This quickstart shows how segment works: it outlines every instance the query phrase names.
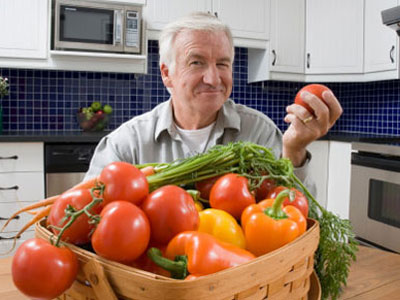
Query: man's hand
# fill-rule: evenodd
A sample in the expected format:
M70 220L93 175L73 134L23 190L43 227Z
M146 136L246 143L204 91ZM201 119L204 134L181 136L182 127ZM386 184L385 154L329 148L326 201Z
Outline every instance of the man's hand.
M286 110L288 114L285 117L284 121L291 124L283 136L283 143L282 156L290 159L295 167L301 166L303 164L306 157L306 146L315 140L325 135L335 123L342 113L342 108L336 97L329 90L322 93L323 101L316 96L307 92L303 92L302 97L303 101L309 105L314 111L314 116L302 106L297 104L289 105Z

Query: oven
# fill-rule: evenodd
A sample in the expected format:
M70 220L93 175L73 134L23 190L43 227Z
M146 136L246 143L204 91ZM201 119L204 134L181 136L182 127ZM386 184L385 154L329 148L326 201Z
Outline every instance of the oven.
M355 143L352 145L351 174L350 215L350 220L353 226L357 238L362 242L400 253L400 146L368 143Z
M46 197L58 195L70 188L76 184L82 181L84 176L87 171L97 143L45 143L45 191Z

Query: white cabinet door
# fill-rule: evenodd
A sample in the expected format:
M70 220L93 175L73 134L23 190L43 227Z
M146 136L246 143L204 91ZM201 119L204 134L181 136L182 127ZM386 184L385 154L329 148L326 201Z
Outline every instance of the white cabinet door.
M314 196L321 205L326 208L327 206L327 200L328 178L329 156L329 141L315 141L309 145L306 149L312 154L312 158L308 167L308 175L312 181L315 185L316 193Z
M267 40L269 36L269 26L270 4L270 0L249 0L245 1L241 0L213 0L213 12L225 23L229 25L234 37L243 38Z
M364 0L307 0L306 5L306 74L324 74L363 73L363 36Z
M398 38L395 31L382 23L381 11L398 5L398 0L365 0L365 46L364 50L365 60L364 72L376 72L390 70L396 70L398 63Z
M327 199L327 209L332 212L339 215L342 218L349 219L350 191L351 169L351 143L331 141L329 148L329 165Z
M270 52L270 71L300 73L304 73L305 26L305 0L271 0L271 29Z
M0 57L45 59L47 57L48 35L48 0L2 0L0 4Z
M174 20L195 11L202 11L207 12L212 10L211 0L147 0L147 4L144 8L144 16L146 20L147 24L147 28L150 30L161 30L165 25Z

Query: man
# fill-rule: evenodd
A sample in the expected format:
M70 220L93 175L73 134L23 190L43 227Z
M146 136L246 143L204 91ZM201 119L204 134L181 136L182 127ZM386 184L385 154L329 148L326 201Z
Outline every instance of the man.
M285 121L291 124L283 135L273 122L266 116L260 112L242 105L236 104L229 98L232 90L232 68L234 57L234 48L230 29L217 18L207 13L196 13L169 24L161 33L159 42L160 62L160 69L163 82L172 96L169 100L160 104L151 111L127 121L117 129L101 140L95 151L86 179L98 175L104 166L113 161L125 161L135 164L154 162L166 162L203 152L212 146L240 140L253 142L273 149L277 156L281 155L291 160L299 177L304 179L301 166L307 165L307 156L306 145L326 134L341 114L342 108L333 94L329 92L323 93L324 102L310 94L303 94L303 100L314 109L315 118L302 106L295 104L288 106Z

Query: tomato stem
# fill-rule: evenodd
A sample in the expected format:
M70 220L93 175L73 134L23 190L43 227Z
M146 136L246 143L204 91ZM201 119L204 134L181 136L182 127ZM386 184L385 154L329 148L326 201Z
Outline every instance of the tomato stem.
M86 214L89 218L91 223L98 223L100 220L100 216L91 214L90 211L94 206L100 204L103 200L102 196L104 192L105 184L97 183L96 187L91 188L90 191L92 197L92 201L80 210L77 210L69 204L65 210L65 216L64 218L69 221L61 228L54 226L50 226L60 231L59 232L56 241L54 245L59 248L60 244L61 238L64 232L74 223L77 218L83 214Z

